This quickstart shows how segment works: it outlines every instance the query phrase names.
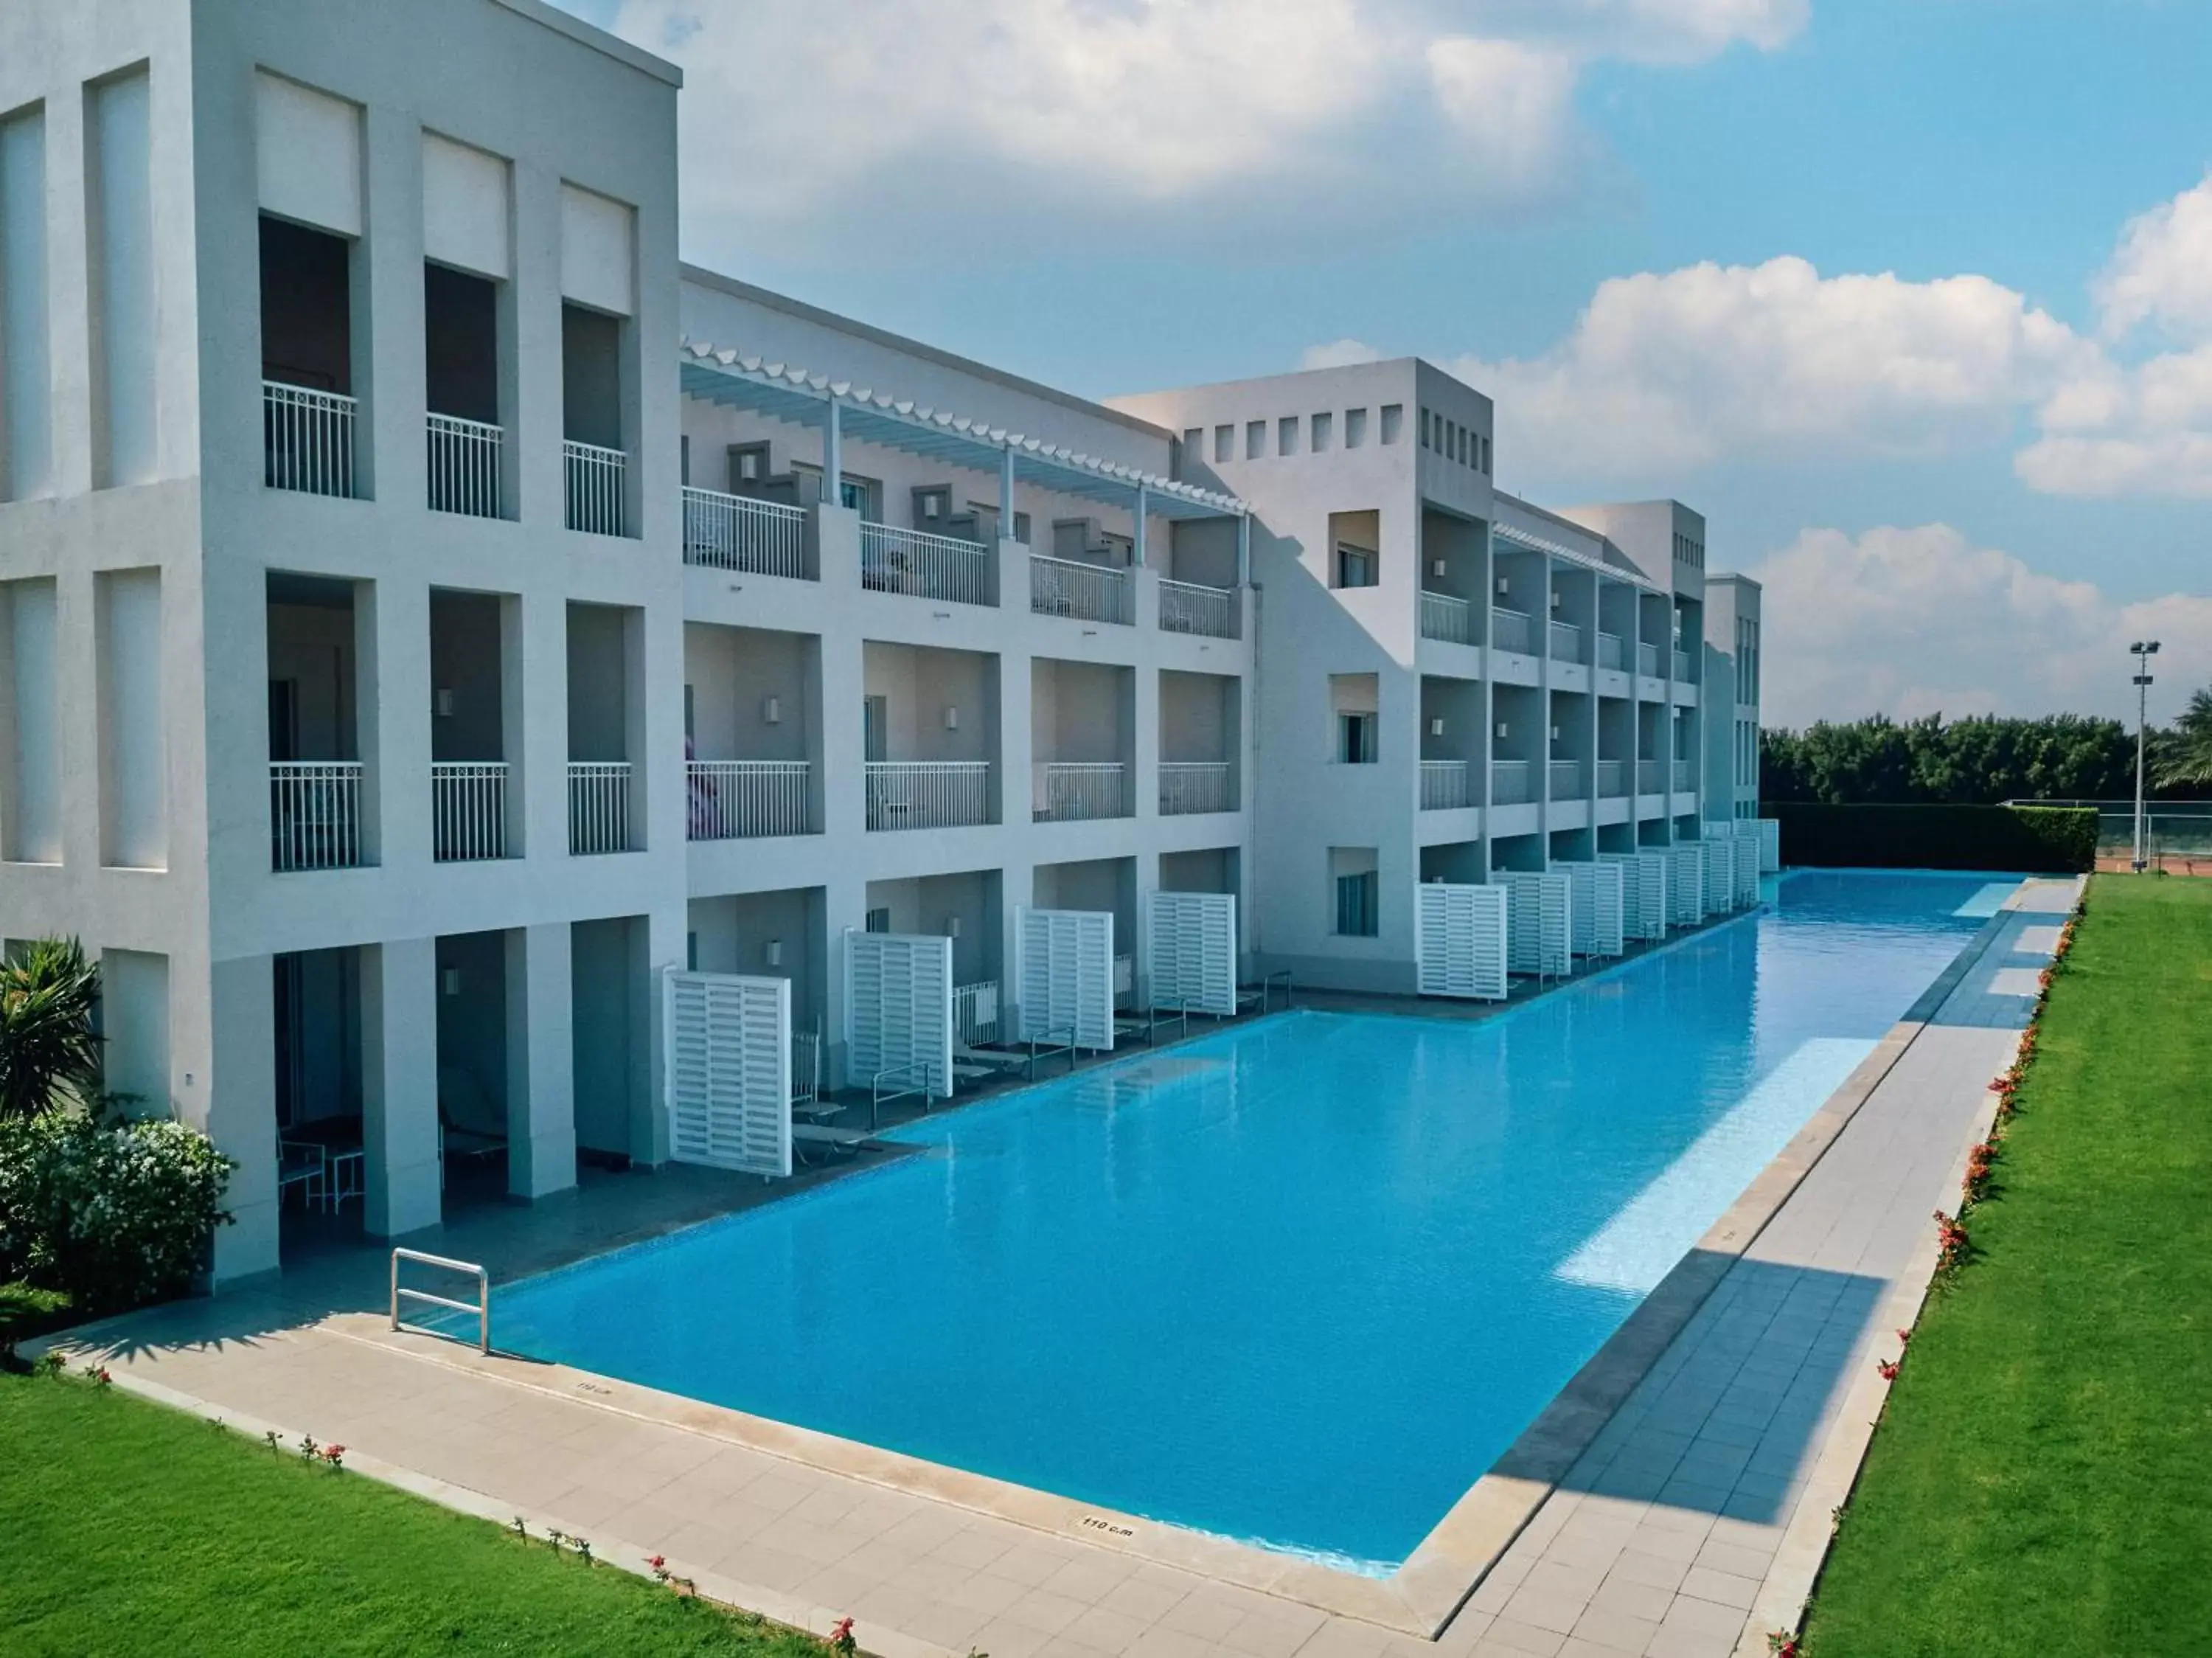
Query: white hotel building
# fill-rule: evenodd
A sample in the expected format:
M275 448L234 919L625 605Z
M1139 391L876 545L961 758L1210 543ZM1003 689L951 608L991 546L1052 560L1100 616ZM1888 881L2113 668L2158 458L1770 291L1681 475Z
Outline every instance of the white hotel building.
M1495 488L1489 399L1414 359L1092 403L678 263L676 70L534 0L395 0L364 8L243 0L31 0L0 9L0 937L77 934L102 961L110 1084L203 1125L238 1163L216 1276L264 1271L279 1259L279 1134L330 1117L360 1120L366 1231L400 1235L441 1218L441 1115L504 1124L509 1193L532 1199L574 1185L580 1159L655 1165L668 1158L657 978L666 967L788 978L793 1022L827 1032L835 1082L847 930L951 935L957 981L1006 986L1019 906L1110 911L1129 954L1152 893L1237 893L1243 971L1350 991L1413 991L1414 887L1672 842L1754 808L1758 587L1705 571L1704 521L1673 502L1546 511Z

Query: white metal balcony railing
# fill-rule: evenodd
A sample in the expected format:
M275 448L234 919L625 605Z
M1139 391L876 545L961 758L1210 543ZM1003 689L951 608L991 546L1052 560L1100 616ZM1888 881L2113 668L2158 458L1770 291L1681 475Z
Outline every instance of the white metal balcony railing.
M1555 759L1548 761L1548 793L1552 800L1572 800L1583 797L1583 764L1577 759Z
M1446 642L1464 644L1474 643L1473 607L1470 601L1450 595L1423 590L1419 595L1419 624L1420 637Z
M1626 643L1621 636L1601 631L1596 634L1595 665L1601 669L1624 673L1626 668Z
M1629 794L1629 764L1622 759L1601 759L1595 765L1596 793L1600 797L1607 799L1624 797Z
M1492 764L1492 801L1493 805L1511 805L1526 804L1531 802L1531 765L1528 760L1495 760Z
M1159 811L1162 815L1182 815L1236 810L1236 792L1231 763L1227 761L1163 761L1158 763Z
M865 521L860 527L862 584L870 590L981 606L991 606L990 552L980 545L965 539Z
M1030 608L1036 613L1123 625L1134 625L1133 607L1129 574L1127 570L1030 554Z
M1133 808L1128 784L1128 768L1122 763L1037 762L1036 767L1033 817L1036 821L1066 821L1120 818L1132 815Z
M1159 631L1224 638L1239 637L1236 590L1197 584L1163 580L1158 584L1158 625Z
M627 762L568 762L569 849L573 856L622 852L632 850L630 832L630 764Z
M433 762L431 769L434 859L441 863L503 858L507 855L507 796L508 767L505 762Z
M866 826L870 832L976 826L988 822L990 761L888 762L871 761L865 764Z
M733 571L808 580L819 579L808 550L805 511L801 508L685 486L682 491L685 563Z
M966 1046L988 1045L999 1042L1000 1024L999 987L997 981L982 981L953 988L954 1024L959 1040Z
M1678 683L1692 683L1692 660L1688 652L1678 649L1673 651L1673 677Z
M263 387L264 442L264 484L270 488L343 497L356 496L355 441L359 403L351 396L264 380Z
M623 451L572 440L563 440L566 491L566 526L572 530L614 536L626 535L626 487L627 456Z
M1673 762L1672 788L1674 793L1692 792L1694 789L1693 772L1693 763L1688 760L1678 759Z
M1638 643L1637 653L1638 671L1639 674L1655 679L1661 676L1660 649L1653 643L1643 642Z
M502 484L504 430L498 425L432 411L427 416L428 505L434 510L489 518L504 516Z
M1424 810L1460 809L1474 806L1470 763L1463 760L1424 761L1420 765L1420 808Z
M1656 795L1662 792L1662 763L1653 759L1641 759L1637 762L1638 789L1640 795Z
M1553 620L1550 622L1548 631L1548 649L1551 658L1555 661L1574 663L1583 662L1582 629L1577 625Z
M715 840L808 833L811 831L810 762L799 761L687 761L689 806L687 834L690 840Z
M280 873L356 867L362 863L361 824L362 764L357 761L270 762L272 869Z
M1531 618L1526 613L1493 606L1492 629L1492 647L1497 650L1530 655L1532 649Z

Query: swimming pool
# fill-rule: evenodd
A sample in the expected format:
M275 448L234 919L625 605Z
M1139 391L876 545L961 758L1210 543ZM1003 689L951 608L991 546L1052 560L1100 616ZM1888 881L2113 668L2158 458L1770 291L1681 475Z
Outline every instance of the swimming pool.
M1801 873L1778 884L1770 909L1490 1019L1471 1021L1294 1012L920 1123L890 1136L921 1151L778 1202L495 1291L501 1346L1127 1512L1377 1573L1400 1564L1848 1074L1982 923L1971 912L1989 877Z

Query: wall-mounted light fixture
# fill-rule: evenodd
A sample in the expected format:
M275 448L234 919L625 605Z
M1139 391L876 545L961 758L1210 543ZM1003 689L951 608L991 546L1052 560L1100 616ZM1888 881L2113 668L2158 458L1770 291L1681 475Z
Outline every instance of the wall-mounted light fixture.
M764 964L770 967L776 967L781 966L783 954L783 942L779 938L772 938L766 941L763 948Z
M1507 596L1510 591L1510 579L1504 576L1497 577L1496 588L1498 595L1501 597Z
M1509 726L1507 722L1498 721L1496 726L1496 736L1502 741L1509 736Z
M945 917L944 931L946 937L956 939L961 935L961 920L957 915L950 915Z
M944 728L947 730L955 730L958 729L959 712L957 706L948 704L944 710Z
M1555 724L1550 728L1550 737L1553 741L1556 742L1561 740L1561 728Z
M458 967L447 967L442 971L441 982L443 994L449 998L458 997L461 988L461 975Z
M434 711L437 717L451 717L454 711L454 696L451 688L438 688L434 692Z
M1440 716L1432 718L1429 723L1429 735L1433 737L1441 738L1445 735L1445 720Z
M780 724L781 716L781 700L779 697L771 695L764 698L762 708L762 719L764 723L771 726Z
M1550 594L1550 607L1555 610L1560 607L1563 595L1558 591L1554 590Z
M1448 561L1440 558L1431 561L1431 569L1432 576L1439 578L1446 576L1448 571Z

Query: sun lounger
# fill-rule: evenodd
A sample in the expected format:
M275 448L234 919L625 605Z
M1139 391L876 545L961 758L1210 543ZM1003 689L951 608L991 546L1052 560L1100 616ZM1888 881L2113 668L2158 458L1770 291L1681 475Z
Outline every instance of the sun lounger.
M801 1162L811 1163L837 1156L853 1156L870 1142L871 1137L866 1132L807 1124L793 1124L791 1130L793 1151Z

